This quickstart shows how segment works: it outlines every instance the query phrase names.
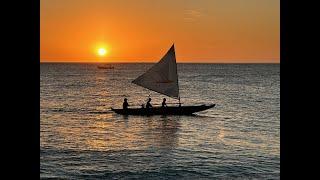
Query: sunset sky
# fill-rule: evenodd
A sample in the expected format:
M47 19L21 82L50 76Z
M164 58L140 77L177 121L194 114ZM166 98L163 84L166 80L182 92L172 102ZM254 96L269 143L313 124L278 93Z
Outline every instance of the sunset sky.
M40 62L156 62L164 55L174 42L178 62L240 63L279 63L280 55L280 0L41 0L40 31Z

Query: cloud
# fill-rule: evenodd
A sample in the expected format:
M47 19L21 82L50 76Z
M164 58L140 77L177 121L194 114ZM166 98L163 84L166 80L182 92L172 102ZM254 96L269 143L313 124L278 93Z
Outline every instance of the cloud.
M202 14L199 10L189 9L187 10L185 10L184 13L184 20L187 22L191 22L195 21L201 17L203 16L203 12Z

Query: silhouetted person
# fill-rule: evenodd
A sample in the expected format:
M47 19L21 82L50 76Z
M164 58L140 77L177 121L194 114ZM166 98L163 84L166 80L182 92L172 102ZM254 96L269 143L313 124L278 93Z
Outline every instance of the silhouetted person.
M129 103L128 105L127 98L124 98L123 107L123 109L128 109Z
M162 107L167 107L166 100L166 98L163 98Z
M150 102L151 102L151 98L149 98L147 102L146 107L147 109L152 108L152 106Z

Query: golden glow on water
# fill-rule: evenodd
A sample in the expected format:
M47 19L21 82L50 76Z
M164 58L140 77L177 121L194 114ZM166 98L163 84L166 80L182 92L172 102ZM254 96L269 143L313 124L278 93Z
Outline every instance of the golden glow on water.
M93 117L97 120L90 120L91 123L85 122L77 127L73 124L66 123L64 127L58 127L54 129L55 139L61 142L55 145L58 147L72 149L82 149L102 151L117 150L122 150L126 149L137 150L153 146L158 147L163 147L172 148L178 145L178 130L180 126L179 120L175 119L166 119L165 117L161 120L149 119L144 122L139 118L135 120L132 118L130 122L126 119L114 121L114 115L110 114L102 115L98 114Z
M136 150L145 149L149 147L169 148L170 149L182 146L197 148L197 141L210 142L214 142L217 144L222 144L227 147L233 147L255 149L263 149L270 154L278 155L279 150L269 146L264 142L277 142L277 140L271 139L273 137L257 132L239 132L229 129L228 130L218 124L214 125L217 129L210 131L203 131L198 127L202 127L200 122L193 126L187 125L191 122L184 122L182 127L179 118L180 117L163 117L160 119L156 119L151 117L144 119L140 117L130 117L130 118L123 116L119 119L115 119L117 115L109 113L105 114L93 114L91 121L85 121L77 126L76 122L68 121L64 123L64 127L56 127L52 130L54 133L54 140L60 142L56 144L56 148L67 149L71 149L103 151ZM192 139L188 134L193 133L196 135ZM181 129L186 129L182 131Z
M104 139L98 140L100 139L88 139L86 142L87 147L88 145L88 149L93 150L97 150L102 151L100 150L104 151L106 148L110 143L111 142L109 142Z
M110 111L110 107L120 107L124 97L128 97L129 104L143 103L149 92L130 83L131 79L145 70L149 65L115 64L115 71L102 71L92 64L75 65L55 64L41 65L40 108L40 131L41 164L50 174L53 166L59 172L69 173L71 168L76 174L96 173L97 178L102 171L128 172L128 168L139 173L151 167L151 171L165 167L181 168L196 169L212 175L217 173L214 168L226 167L226 173L243 171L246 175L250 170L260 175L263 172L273 172L277 177L280 167L280 141L279 88L279 83L278 68L269 68L265 66L246 65L242 68L237 65L195 65L181 65L179 75L181 86L181 94L186 98L182 99L187 105L205 101L218 103L215 108L200 113L196 116L153 116L149 117L133 116L121 116ZM156 93L151 94L153 103L161 102L162 96ZM224 76L216 79L209 79L217 73L226 72ZM260 80L257 74L274 78ZM240 73L240 78L234 76L234 72ZM204 73L203 77L198 75ZM67 164L78 164L76 166ZM226 78L231 82L226 82Z
M164 118L160 120L151 119L143 120L141 118L133 119L114 120L114 115L110 114L103 115L95 115L96 120L90 121L91 123L81 127L76 127L70 124L65 127L58 127L54 129L55 133L55 140L61 141L55 146L65 149L83 149L99 151L122 150L128 149L135 150L144 149L150 147L159 147L172 148L180 146L193 146L197 144L193 144L196 139L190 139L183 131L179 133L179 129L181 128L180 120L175 118ZM197 139L209 140L218 143L222 143L226 146L235 147L250 148L254 149L259 148L267 150L270 153L276 155L279 151L273 148L268 148L264 142L272 141L269 136L258 133L242 133L223 129L218 129L211 132L200 132L195 127L193 128L189 127L186 133L193 132L197 133L198 135ZM256 141L252 141L252 137L256 137ZM212 133L217 135L210 134Z
M217 135L218 140L219 140L223 141L225 134L224 129L220 129L219 133L218 131L218 137Z
M207 121L203 122L207 126L215 128L213 129L207 129L201 122L201 118L194 122L194 117L125 117L117 115L111 112L109 108L117 104L121 104L122 98L129 91L135 95L129 99L129 103L138 103L132 101L140 98L139 88L130 86L124 88L117 83L107 83L112 80L118 83L119 79L130 79L127 77L120 77L125 75L118 72L100 71L93 67L92 72L83 83L92 82L82 90L80 95L78 89L65 91L65 97L69 98L70 104L66 104L64 99L58 96L55 102L51 100L42 99L42 106L55 107L58 111L55 113L44 116L41 120L43 133L53 133L41 137L41 145L49 144L53 142L57 147L71 149L85 149L104 151L126 149L141 149L149 147L166 147L170 148L182 146L195 146L197 141L202 142L221 143L227 146L254 148L259 148L275 154L279 152L279 148L268 148L270 142L278 143L274 140L266 134L259 131L240 132L237 128L247 128L247 124L232 128L233 124L242 123L237 121L224 124L233 119L224 119L225 117L218 117L214 119L207 118ZM94 108L86 111L86 114L82 114L81 108ZM246 117L245 113L242 111L236 115L240 117ZM251 87L244 90L252 91L256 90ZM124 68L119 70L121 73L128 70ZM68 112L69 109L74 112L78 112L73 114ZM67 109L65 113L58 109ZM116 98L111 98L111 91ZM154 99L155 103L161 99ZM77 99L82 94L83 98ZM215 109L208 114L218 110ZM220 114L226 115L226 112ZM124 86L128 86L127 82ZM68 79L67 84L70 83ZM85 101L82 101L84 97ZM54 137L54 139L49 138Z

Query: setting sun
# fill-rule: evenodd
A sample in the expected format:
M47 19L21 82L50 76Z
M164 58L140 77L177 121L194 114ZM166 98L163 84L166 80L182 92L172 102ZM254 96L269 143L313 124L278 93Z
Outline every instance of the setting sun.
M98 51L98 55L103 56L105 56L107 54L107 50L104 48L99 48Z

